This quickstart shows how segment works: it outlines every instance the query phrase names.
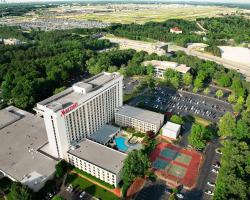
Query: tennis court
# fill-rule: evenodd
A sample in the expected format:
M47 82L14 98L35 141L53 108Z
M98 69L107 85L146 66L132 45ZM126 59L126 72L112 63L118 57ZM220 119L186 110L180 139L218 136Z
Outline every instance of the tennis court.
M163 149L160 153L160 155L166 158L168 158L172 160L176 160L175 161L183 163L187 165L189 164L192 158L191 156L183 154L169 148L167 148Z
M156 169L164 170L169 164L170 163L166 161L161 159L156 159L153 163L153 167Z
M202 158L202 155L195 151L191 151L174 145L169 143L162 142L157 145L155 149L152 153L150 157L153 163L153 168L155 172L158 177L165 180L168 184L177 186L178 184L182 184L189 188L194 188L199 169Z
M185 176L187 169L188 168L180 167L182 166L172 164L166 172L169 174L179 178L183 178Z

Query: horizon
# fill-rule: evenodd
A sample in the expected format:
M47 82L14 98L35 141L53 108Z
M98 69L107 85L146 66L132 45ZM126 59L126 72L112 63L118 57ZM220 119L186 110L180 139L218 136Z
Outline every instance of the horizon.
M144 3L146 2L151 3L157 3L157 2L161 3L165 2L166 3L200 3L202 4L207 3L226 4L250 4L250 0L222 0L224 1L218 0L208 0L204 1L200 0L127 0L129 1L123 0L0 0L0 3L42 3L49 2L53 3L54 2L114 2L131 3L129 2L141 3L139 2Z

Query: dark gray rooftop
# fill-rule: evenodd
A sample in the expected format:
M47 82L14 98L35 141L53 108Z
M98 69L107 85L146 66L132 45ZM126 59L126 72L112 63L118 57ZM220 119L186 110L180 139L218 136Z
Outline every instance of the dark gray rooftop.
M97 142L102 144L106 144L111 140L109 139L113 138L116 133L120 131L120 128L110 125L107 124L103 126L97 131L90 136L89 139Z
M70 150L67 152L77 157L93 164L112 173L117 174L119 173L123 166L123 162L128 154L126 154L118 151L101 144L95 142L88 139L85 139L80 143L78 148L74 150Z

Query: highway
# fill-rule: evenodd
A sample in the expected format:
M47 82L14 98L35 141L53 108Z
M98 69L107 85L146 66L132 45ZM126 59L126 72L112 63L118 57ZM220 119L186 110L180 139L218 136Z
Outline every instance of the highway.
M187 55L196 56L200 58L200 59L213 61L224 66L225 67L229 69L233 69L243 74L246 78L246 80L250 81L250 66L228 60L218 57L212 55L207 53L203 53L196 50L192 48L186 48L170 44L169 45L169 50L172 51L184 51Z

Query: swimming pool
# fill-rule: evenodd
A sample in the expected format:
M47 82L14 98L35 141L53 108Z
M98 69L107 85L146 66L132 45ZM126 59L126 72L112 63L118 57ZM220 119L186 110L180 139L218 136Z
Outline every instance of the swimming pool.
M125 144L126 138L122 137L117 137L116 139L115 137L115 142L117 146L117 148L121 151L126 152L128 150L128 146Z

